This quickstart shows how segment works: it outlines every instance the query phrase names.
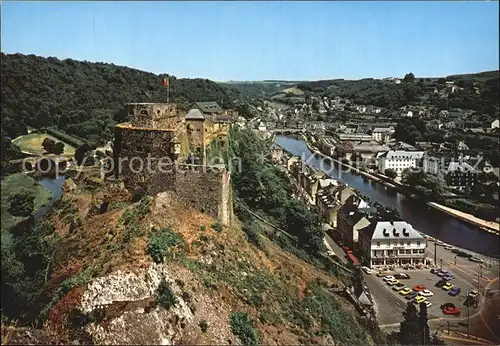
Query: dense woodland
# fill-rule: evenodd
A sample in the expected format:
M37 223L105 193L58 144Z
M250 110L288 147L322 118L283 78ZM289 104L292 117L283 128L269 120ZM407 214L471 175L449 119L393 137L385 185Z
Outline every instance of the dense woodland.
M91 144L98 144L112 138L112 128L120 118L122 106L128 102L167 102L167 89L161 85L161 80L168 75L157 75L131 68L105 63L94 63L69 59L61 60L52 57L46 58L30 55L1 53L2 146L7 152L7 157L2 153L2 160L12 158L12 150L6 136L13 138L26 133L26 125L37 128L54 126L68 134L83 138ZM224 108L234 107L236 100L242 100L243 96L235 89L231 89L206 79L183 79L170 76L170 101L188 105L196 101L223 101Z

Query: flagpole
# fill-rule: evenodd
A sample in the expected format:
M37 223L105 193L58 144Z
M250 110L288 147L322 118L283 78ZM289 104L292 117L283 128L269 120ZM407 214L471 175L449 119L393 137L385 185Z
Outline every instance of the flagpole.
M167 80L167 84L168 82L167 87L167 103L169 103L169 95L170 83L168 78Z

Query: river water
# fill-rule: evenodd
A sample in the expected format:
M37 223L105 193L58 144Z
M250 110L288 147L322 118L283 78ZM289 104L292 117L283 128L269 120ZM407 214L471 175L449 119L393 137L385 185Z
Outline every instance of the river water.
M39 182L41 185L52 192L52 196L48 203L37 210L34 215L34 223L36 226L42 218L47 208L62 197L63 192L62 187L65 177L60 175L55 178L41 178Z
M373 181L368 180L357 174L350 172L345 168L341 170L330 161L319 156L314 156L303 140L287 136L277 135L275 141L279 145L292 154L299 156L310 165L327 173L333 178L345 183L350 187L357 189L362 194L369 196L372 201L377 201L383 205L395 207L406 221L412 224L414 228L428 235L455 246L493 257L500 257L500 237L496 235L480 230L476 227L429 207L422 202L405 196L394 189Z

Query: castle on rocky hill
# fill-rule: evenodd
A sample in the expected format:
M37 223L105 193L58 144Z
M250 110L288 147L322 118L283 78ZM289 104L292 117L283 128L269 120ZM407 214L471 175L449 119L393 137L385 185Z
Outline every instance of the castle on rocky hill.
M115 128L115 136L113 148L115 178L122 179L129 190L141 187L151 194L162 192L172 192L178 198L195 208L211 215L226 224L230 223L232 214L232 192L229 172L221 165L207 165L207 150L214 141L218 147L224 148L227 144L231 123L238 113L232 110L225 111L215 102L196 102L188 112L171 103L131 103L125 105L128 116L127 122L118 124Z

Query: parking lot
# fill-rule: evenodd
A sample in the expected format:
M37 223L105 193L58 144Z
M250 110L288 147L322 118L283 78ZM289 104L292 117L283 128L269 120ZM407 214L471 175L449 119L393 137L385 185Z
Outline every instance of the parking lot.
M468 285L464 280L459 277L455 277L450 281L454 287L459 287L461 290L459 294L455 296L448 295L449 291L434 286L441 278L435 274L431 274L429 270L398 270L391 273L399 273L403 272L409 275L410 279L400 279L399 282L413 291L414 286L419 285L423 285L428 290L432 292L432 296L427 296L425 300L432 304L428 309L428 315L429 319L440 318L445 318L451 321L456 320L457 322L467 316L468 311L472 315L479 310L473 306L469 309L463 305L467 294ZM393 317L396 311L400 312L397 317L400 321L402 312L405 308L408 301L414 300L407 300L405 296L392 289L395 285L391 286L384 281L382 277L377 277L374 273L370 279L366 280L371 291L374 284L384 286L385 292L384 296L391 295L397 300L391 299L394 304L387 305L387 297L380 299L375 292L374 294L375 300L381 300L380 305L384 306L378 306L379 314L388 316L385 321L381 320L380 324L389 323L394 323ZM461 310L461 316L445 315L440 308L441 304L452 303ZM384 309L389 309L388 314L379 311ZM373 290L380 292L380 289Z

